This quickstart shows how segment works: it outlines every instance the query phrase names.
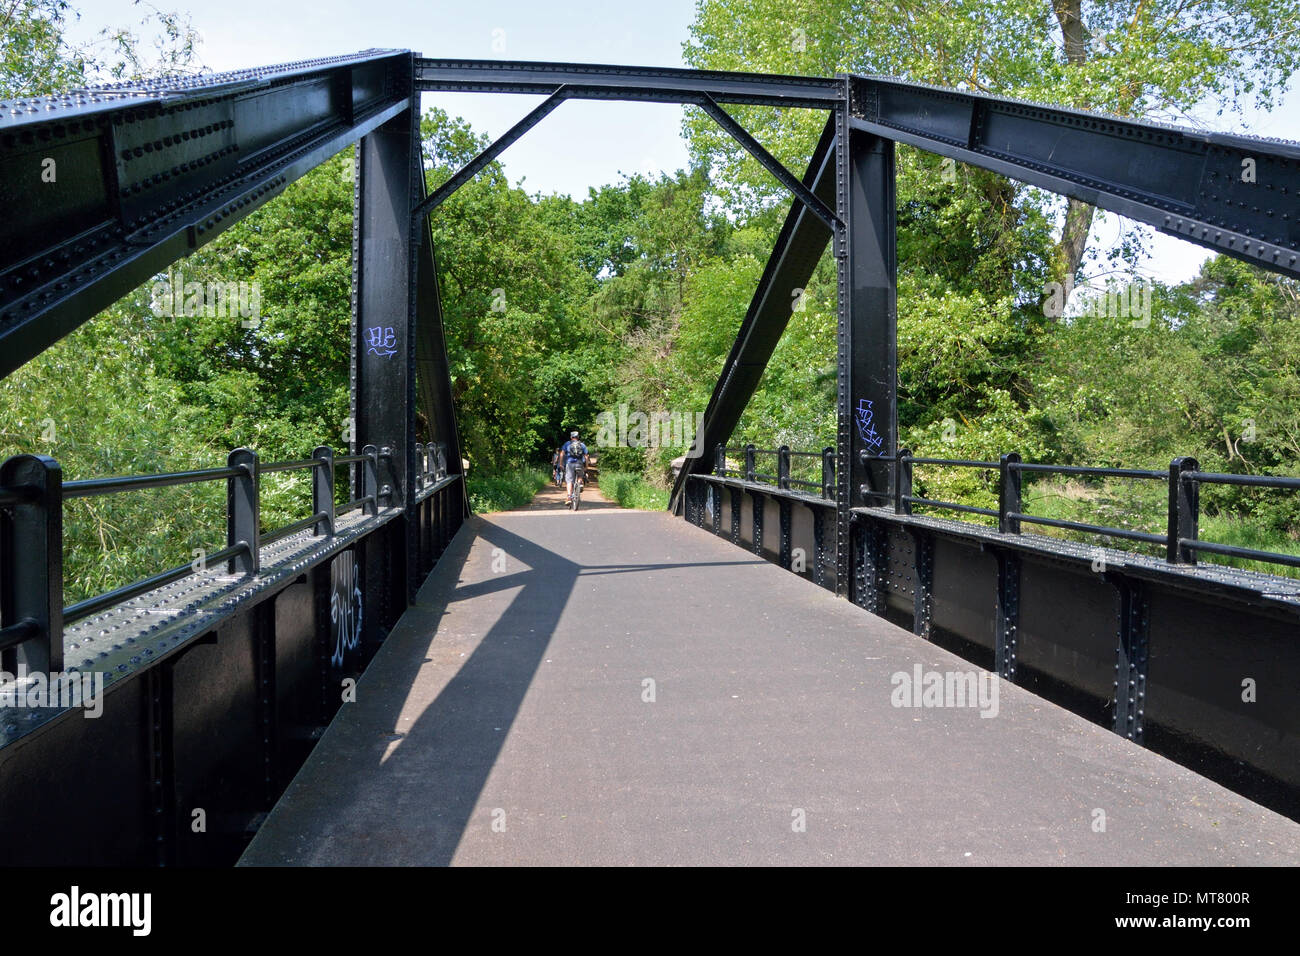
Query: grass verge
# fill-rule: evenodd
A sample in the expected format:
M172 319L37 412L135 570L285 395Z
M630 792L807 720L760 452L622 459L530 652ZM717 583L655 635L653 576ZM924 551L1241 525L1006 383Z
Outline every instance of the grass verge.
M668 507L669 493L667 489L656 487L639 474L623 472L601 472L597 487L607 499L614 501L622 507L646 510L664 510Z
M537 465L522 468L489 473L481 472L476 474L471 470L466 482L471 508L476 514L507 510L527 505L547 481L546 472Z

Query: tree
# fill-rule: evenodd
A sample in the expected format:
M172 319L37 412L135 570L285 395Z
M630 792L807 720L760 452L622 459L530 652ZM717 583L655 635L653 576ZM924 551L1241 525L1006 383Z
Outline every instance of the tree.
M133 27L105 27L93 41L74 45L66 39L67 25L81 16L68 0L11 0L0 4L0 97L38 96L110 81L130 81L194 71L198 38L187 15L161 10L141 0L134 0L134 5L143 8L145 13Z
M1239 115L1249 103L1270 110L1300 64L1300 0L1183 0L1163 5L1144 0L989 0L949 0L933 4L907 0L887 4L841 0L703 0L683 52L690 66L819 75L847 72L886 74L909 80L1112 113L1123 117L1186 121L1191 110L1207 107ZM740 184L732 199L766 203L775 194L769 176L701 114L693 111L685 123L695 158ZM736 112L776 155L793 166L803 161L820 129L823 117L802 111L750 107ZM1092 206L1070 199L1052 258L1052 279L1076 278L1084 257L1094 213Z

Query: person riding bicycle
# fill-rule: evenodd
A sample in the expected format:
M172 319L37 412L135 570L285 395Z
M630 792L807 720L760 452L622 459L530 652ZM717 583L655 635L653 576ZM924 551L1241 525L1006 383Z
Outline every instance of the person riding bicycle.
M570 433L569 441L564 444L561 449L563 453L567 501L573 501L574 484L575 478L584 472L588 462L589 455L587 446L579 440L579 433L575 430Z
M562 484L564 459L563 446L559 446L554 452L551 459L553 478L554 483L558 486Z

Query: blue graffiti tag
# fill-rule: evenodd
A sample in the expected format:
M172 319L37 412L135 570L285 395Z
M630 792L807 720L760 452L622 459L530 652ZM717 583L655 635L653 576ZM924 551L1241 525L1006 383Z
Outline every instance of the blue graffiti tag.
M394 328L377 326L366 329L366 336L368 347L367 352L384 357L390 357L396 353L395 343L396 339Z
M855 413L860 439L874 451L878 452L883 444L883 440L874 427L874 416L872 402L866 399L861 399Z

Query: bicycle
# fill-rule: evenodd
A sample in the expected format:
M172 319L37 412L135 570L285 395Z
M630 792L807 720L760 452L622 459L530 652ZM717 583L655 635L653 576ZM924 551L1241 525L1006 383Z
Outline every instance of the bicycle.
M579 507L582 488L584 483L585 469L578 469L574 474L573 494L566 502L566 508L573 511L577 511Z

